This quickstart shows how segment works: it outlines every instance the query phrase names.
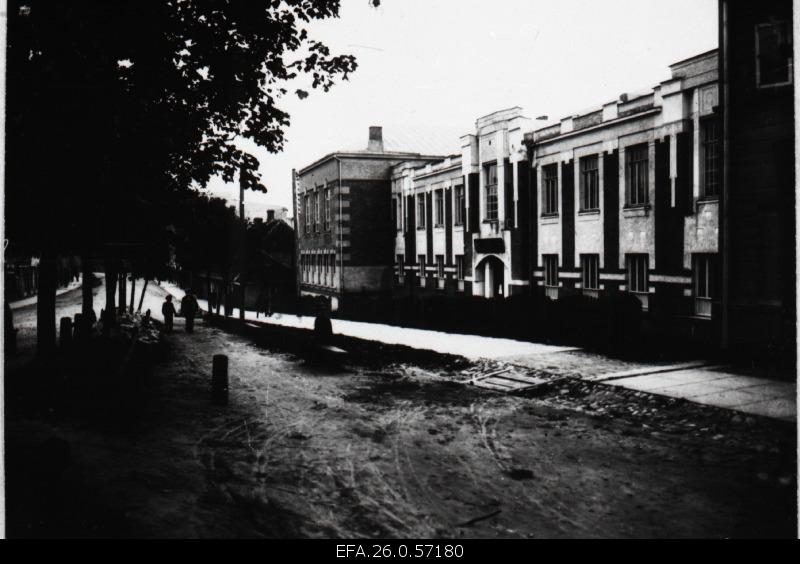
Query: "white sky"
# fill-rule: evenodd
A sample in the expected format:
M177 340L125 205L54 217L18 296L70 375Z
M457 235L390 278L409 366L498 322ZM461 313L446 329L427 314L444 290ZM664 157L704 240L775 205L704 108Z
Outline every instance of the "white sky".
M268 194L247 193L244 199L291 207L291 172L342 146L352 146L354 140L366 146L368 126L389 124L440 125L470 132L477 117L508 107L521 106L529 118L545 115L555 119L613 99L623 92L646 89L669 77L669 64L717 47L717 0L383 0L378 10L369 6L368 0L343 0L340 19L314 23L309 35L327 44L334 53L353 53L359 66L348 82L340 82L328 92L314 91L304 101L288 95L280 106L292 115L284 152L276 155L257 150ZM216 195L235 196L239 188L216 182L210 186Z

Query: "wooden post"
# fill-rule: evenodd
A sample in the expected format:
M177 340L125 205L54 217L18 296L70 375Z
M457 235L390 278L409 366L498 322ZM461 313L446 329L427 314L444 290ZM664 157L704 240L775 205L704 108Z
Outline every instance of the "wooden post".
M215 405L227 405L228 401L228 356L219 354L213 356L212 363L212 403Z

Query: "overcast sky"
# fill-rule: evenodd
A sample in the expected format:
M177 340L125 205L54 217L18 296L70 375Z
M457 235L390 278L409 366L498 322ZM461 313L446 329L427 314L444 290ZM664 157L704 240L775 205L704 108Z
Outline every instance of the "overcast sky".
M292 115L284 153L273 155L257 150L269 194L246 193L246 201L262 201L291 208L291 169L301 168L334 149L361 141L366 149L368 125L439 125L469 133L478 117L506 107L521 106L529 118L545 115L555 119L616 98L621 93L649 88L670 76L667 65L717 47L717 0L383 0L377 9L370 7L368 0L342 0L341 18L315 23L310 29L312 37L324 41L334 52L355 54L359 66L348 82L341 82L328 92L314 91L304 101L288 95L280 106ZM216 195L235 196L238 188L214 182L211 189Z

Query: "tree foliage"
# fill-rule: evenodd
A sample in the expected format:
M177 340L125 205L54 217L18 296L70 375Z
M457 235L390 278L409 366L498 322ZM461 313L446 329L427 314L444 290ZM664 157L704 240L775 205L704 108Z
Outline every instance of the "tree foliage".
M184 192L193 186L205 186L213 176L232 182L238 175L247 189L266 191L255 156L241 147L240 139L247 139L272 152L281 151L289 115L278 106L295 84L300 92L309 87L325 90L357 68L354 56L336 55L309 35L308 26L315 20L338 17L339 0L170 0L155 2L10 0L8 10L8 109L7 226L10 237L31 249L75 250L105 243L134 243L161 247L176 207L185 204Z

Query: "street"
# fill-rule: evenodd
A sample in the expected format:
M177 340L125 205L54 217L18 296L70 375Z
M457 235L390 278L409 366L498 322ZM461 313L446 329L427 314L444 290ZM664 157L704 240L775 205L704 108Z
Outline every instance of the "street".
M584 383L526 399L465 385L464 366L449 359L412 363L396 360L392 347L382 347L379 361L355 358L346 371L331 373L309 366L302 358L255 344L252 340L200 323L192 336L183 332L182 322L169 337L170 358L158 366L134 434L93 427L76 420L8 419L7 439L19 453L54 434L71 444L73 465L65 476L69 496L62 514L86 529L77 534L148 537L493 537L516 538L579 537L708 537L791 536L795 535L796 443L793 424L754 417L736 417L727 412ZM230 362L230 404L224 408L209 404L211 356L227 354ZM80 306L80 290L59 297L59 316ZM155 314L165 291L151 284L146 302ZM15 312L16 323L24 328L32 307Z

